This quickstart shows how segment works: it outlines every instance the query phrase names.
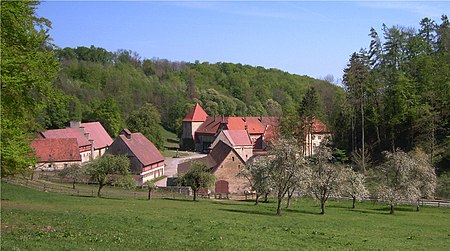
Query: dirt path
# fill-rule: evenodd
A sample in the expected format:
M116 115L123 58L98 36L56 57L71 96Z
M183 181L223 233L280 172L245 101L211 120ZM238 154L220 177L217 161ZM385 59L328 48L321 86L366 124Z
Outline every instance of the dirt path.
M202 157L206 156L206 154L201 154L194 152L180 152L180 154L182 153L186 153L189 155L187 156L178 158L168 157L165 158L165 168L164 172L167 177L172 177L176 176L177 172L177 165L189 159L201 158ZM164 187L166 186L167 178L156 182L156 185L160 187ZM175 155L175 151L174 154L172 155Z

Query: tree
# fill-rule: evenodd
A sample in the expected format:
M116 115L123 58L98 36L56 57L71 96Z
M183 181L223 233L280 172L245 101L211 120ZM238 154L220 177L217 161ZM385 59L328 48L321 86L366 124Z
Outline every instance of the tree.
M310 183L309 190L317 200L319 200L321 208L321 214L325 214L325 205L327 201L330 196L337 196L341 194L344 188L344 182L346 178L345 176L346 172L343 166L338 164L333 164L333 158L331 148L327 146L326 142L322 142L322 144L320 145L316 154L311 161L311 178Z
M73 189L75 189L75 184L83 179L84 175L84 171L83 170L79 164L71 164L67 167L66 167L59 172L59 176L65 178L72 180Z
M101 197L101 190L106 184L111 183L117 180L122 176L131 175L129 170L130 166L130 162L128 158L124 156L114 156L109 154L105 154L97 159L91 161L86 167L86 174L92 179L97 181L99 186L97 194L98 197Z
M191 187L193 194L193 200L196 201L197 194L200 188L207 188L213 185L215 180L215 176L211 173L209 169L204 163L194 162L189 170L179 178L179 182L187 186Z
M34 166L35 160L32 156L32 151L28 140L42 126L36 121L36 116L41 112L45 105L45 99L53 89L51 82L54 80L59 69L59 64L52 50L51 40L48 34L48 30L51 26L50 20L36 16L36 9L39 3L38 1L1 1L1 45L0 49L1 55L1 124L1 176L8 176L25 170L30 166Z
M149 180L145 182L146 187L147 185L148 193L148 200L152 199L151 198L152 191L156 189L157 187L154 180Z
M430 198L434 195L437 184L437 177L434 169L426 153L420 149L416 149L410 154L413 159L415 163L415 170L412 178L417 181L418 187L420 194L417 198L417 211L419 211L419 204L420 198Z
M164 139L162 135L161 117L156 107L150 103L146 103L138 110L132 112L129 116L126 122L128 129L135 132L141 132L145 136L152 142L153 142L158 149L162 149L164 146Z
M406 201L414 203L423 195L430 195L434 190L436 182L436 177L433 170L430 165L425 163L421 156L417 157L412 153L408 154L398 149L395 153L384 152L385 162L378 167L379 174L379 180L378 195L381 200L387 202L390 207L390 213L394 215L394 207L400 203ZM430 183L430 188L426 183Z
M308 168L303 157L301 147L300 149L293 138L278 138L269 148L269 154L267 168L268 166L268 175L270 178L271 186L276 194L277 198L277 206L276 215L281 215L281 204L283 199L289 190L296 185L298 181L302 179L305 172L303 171Z
M356 200L361 200L368 197L369 193L365 186L365 178L364 174L356 172L349 168L344 168L344 178L345 178L344 182L343 193L348 195L352 197L352 208L355 208L355 204Z
M119 107L117 103L113 97L109 97L102 100L96 100L91 104L91 108L88 112L87 116L87 120L92 121L99 121L103 125L110 136L116 137L123 128L125 124L121 115Z
M270 188L269 165L268 167L269 161L266 156L255 156L247 161L246 163L240 171L240 175L241 175L247 179L249 183L252 190L256 192L256 196L255 205L258 205L260 196L266 194L270 193L271 187Z

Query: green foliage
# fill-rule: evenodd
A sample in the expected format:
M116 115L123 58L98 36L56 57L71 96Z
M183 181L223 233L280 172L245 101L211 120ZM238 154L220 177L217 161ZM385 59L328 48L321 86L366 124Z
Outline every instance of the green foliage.
M103 125L110 136L115 137L117 136L119 132L123 129L125 124L122 117L120 113L120 109L116 102L114 98L110 97L103 100L97 100L93 101L90 108L87 113L87 121L99 121Z
M193 198L194 202L196 199L197 193L200 188L208 188L214 184L215 180L215 176L211 173L209 169L206 165L202 163L194 162L191 167L186 173L182 174L179 178L179 183L192 188L194 194Z
M40 126L37 122L36 117L45 106L46 98L52 91L53 87L51 83L54 79L59 68L59 64L55 58L47 31L51 22L44 18L37 17L35 12L38 1L1 1L1 67L1 116L2 120L1 127L1 175L6 176L22 171L34 164L34 159L30 157L31 149L27 141Z
M436 192L436 196L440 198L446 198L446 199L450 198L450 172L448 172L441 174L438 178Z
M85 171L88 176L93 180L97 181L99 186L97 195L101 198L101 190L107 183L111 184L118 180L123 176L130 176L130 162L128 158L124 156L114 156L109 154L105 154L101 156L101 157L91 161L86 167ZM129 179L123 180L124 181L129 183Z
M152 142L153 142L158 149L163 149L164 145L163 128L162 130L160 115L156 107L149 103L147 103L137 110L132 112L129 116L126 122L129 130L136 132L141 132L145 136Z
M63 178L67 178L71 180L73 183L73 189L75 189L75 183L81 181L85 176L85 175L84 171L79 164L72 164L66 167L58 173L59 176Z

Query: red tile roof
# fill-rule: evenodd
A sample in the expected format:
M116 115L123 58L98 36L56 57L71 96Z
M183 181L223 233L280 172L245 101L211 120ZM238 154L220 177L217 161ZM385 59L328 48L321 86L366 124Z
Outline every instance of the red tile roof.
M198 129L196 132L203 134L216 134L219 129L221 124L228 130L247 130L249 134L264 134L267 125L279 126L279 119L275 117L231 117L213 116L209 116L206 120Z
M208 116L208 115L198 103L196 103L196 104L194 107L187 115L183 120L183 122L204 122Z
M313 121L312 128L312 132L315 133L330 133L330 131L324 123L317 119L314 119Z
M90 134L89 135L89 139L90 139L94 140L93 145L94 143L94 149L98 149L107 147L111 145L113 141L104 128L101 124L100 122L90 122L88 123L81 123L81 127L83 127L85 132Z
M43 132L41 132L41 135L45 138L61 139L64 138L76 138L79 147L88 146L90 146L90 142L88 140L84 135L80 128L66 128L64 129L58 129L50 130Z
M39 162L56 162L81 161L81 157L79 152L77 140L76 138L48 138L44 139L35 139L31 142L30 146L34 149L35 155L39 158Z
M152 142L145 137L142 133L138 132L136 133L132 133L128 135L121 134L116 140L120 139L124 142L137 159L142 163L144 167L159 162L164 161L164 157L162 155ZM126 137L129 136L129 138Z
M248 134L246 130L224 130L223 132L233 146L252 146L252 143Z

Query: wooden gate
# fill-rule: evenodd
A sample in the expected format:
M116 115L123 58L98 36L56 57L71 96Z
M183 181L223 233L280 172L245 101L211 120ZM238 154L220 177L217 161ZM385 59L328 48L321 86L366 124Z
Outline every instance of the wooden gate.
M220 194L228 194L229 192L229 183L227 181L223 180L218 180L215 184L215 193Z

